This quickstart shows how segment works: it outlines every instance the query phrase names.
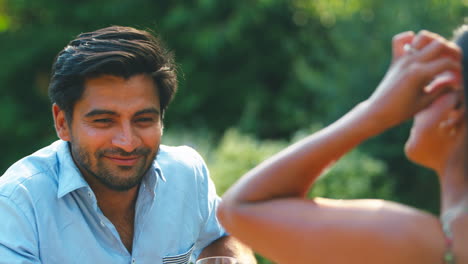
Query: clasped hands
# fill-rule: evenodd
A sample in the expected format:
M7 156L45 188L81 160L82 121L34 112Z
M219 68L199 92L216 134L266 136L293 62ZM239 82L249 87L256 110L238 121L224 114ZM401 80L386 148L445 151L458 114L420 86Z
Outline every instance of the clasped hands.
M434 33L424 30L416 34L412 32L404 32L395 36L392 42L393 58L392 63L385 76L377 88L365 103L368 110L372 112L385 128L394 126L412 117L419 111L431 104L437 98L446 92L461 90L462 83L461 62L462 54L460 48L454 43Z

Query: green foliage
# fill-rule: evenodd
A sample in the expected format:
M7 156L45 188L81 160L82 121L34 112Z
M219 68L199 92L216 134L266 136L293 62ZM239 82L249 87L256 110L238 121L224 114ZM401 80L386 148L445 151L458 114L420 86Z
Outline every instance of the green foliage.
M307 135L309 131L314 131L321 126L317 125L310 129L299 131L291 142L278 140L260 140L250 135L244 134L233 128L226 130L219 140L204 130L187 132L178 130L170 130L165 132L163 143L169 145L187 145L196 149L204 158L211 172L211 176L217 187L218 193L222 194L236 181L249 170L294 142ZM328 171L324 172L312 189L311 196L317 196L335 198L374 198L391 199L393 190L393 180L388 178L386 164L382 161L372 157L358 149L347 154L335 164L331 165Z
M326 197L340 199L375 198L386 199L392 199L393 194L393 179L388 179L387 170L385 163L370 156L358 150L354 150L345 156L340 160L325 173L321 177L315 185L310 194L311 197Z
M468 8L467 0L396 0L388 1L366 0L246 0L231 1L193 0L152 1L148 0L84 0L80 1L58 0L0 0L0 116L0 143L7 154L0 159L0 173L15 161L56 139L53 127L47 94L48 76L54 56L77 34L110 25L125 25L151 29L174 51L181 72L179 93L167 113L165 122L169 132L164 137L164 141L171 141L171 131L178 131L175 141L185 139L206 157L221 192L249 168L289 142L294 135L313 124L328 124L367 97L378 84L390 63L391 37L402 31L428 29L449 37L453 29L465 21ZM381 197L399 201L435 212L438 207L437 182L435 177L429 177L431 173L408 162L402 154L402 148L408 132L408 123L365 143L361 148L347 156L318 183L314 194L338 197Z
M287 146L287 142L267 140L260 141L251 136L240 134L236 129L228 129L216 147L214 152L209 156L208 163L213 180L217 187L218 192L222 194L241 176L264 160L276 153Z
M326 169L315 183L309 193L309 197L326 197L338 199L380 198L381 199L394 199L395 195L394 191L394 179L389 177L389 172L386 163L369 155L360 148L357 148L348 153ZM312 125L308 128L299 131L295 134L291 143L299 140L323 128L322 124L318 123Z
M258 164L287 146L287 142L282 141L264 140L259 140L252 136L240 133L237 129L232 128L225 131L225 133L218 139L208 132L203 130L196 130L189 133L179 130L174 129L166 131L163 139L163 143L169 145L187 145L196 149L204 158L210 171L211 176L217 188L218 193L222 194L241 176Z

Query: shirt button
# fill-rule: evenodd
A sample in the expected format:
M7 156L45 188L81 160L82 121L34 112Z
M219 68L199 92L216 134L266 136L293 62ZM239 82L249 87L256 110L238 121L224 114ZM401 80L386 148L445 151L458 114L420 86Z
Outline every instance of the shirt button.
M91 197L92 196L91 192L88 192L88 196Z
M103 226L104 228L105 225L103 221L100 221L101 226Z
M132 263L136 263L135 259L132 259Z

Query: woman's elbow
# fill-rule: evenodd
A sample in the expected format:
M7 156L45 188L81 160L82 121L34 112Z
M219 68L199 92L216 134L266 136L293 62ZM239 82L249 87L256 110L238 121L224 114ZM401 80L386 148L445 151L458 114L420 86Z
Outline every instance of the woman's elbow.
M232 208L236 206L226 200L222 200L217 209L217 217L219 221L220 221L224 228L229 229L230 229L232 220L232 216L234 209Z

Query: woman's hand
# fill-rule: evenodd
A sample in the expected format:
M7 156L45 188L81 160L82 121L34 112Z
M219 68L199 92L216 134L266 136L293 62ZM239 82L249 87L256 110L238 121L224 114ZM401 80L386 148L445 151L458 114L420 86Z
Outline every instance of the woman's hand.
M453 43L436 34L426 31L421 31L416 36L411 32L406 32L396 35L393 40L393 62L382 81L372 95L366 102L368 110L373 112L376 116L375 120L381 123L384 128L388 128L398 124L410 118L416 113L426 107L436 98L450 89L459 88L461 84L461 50Z

